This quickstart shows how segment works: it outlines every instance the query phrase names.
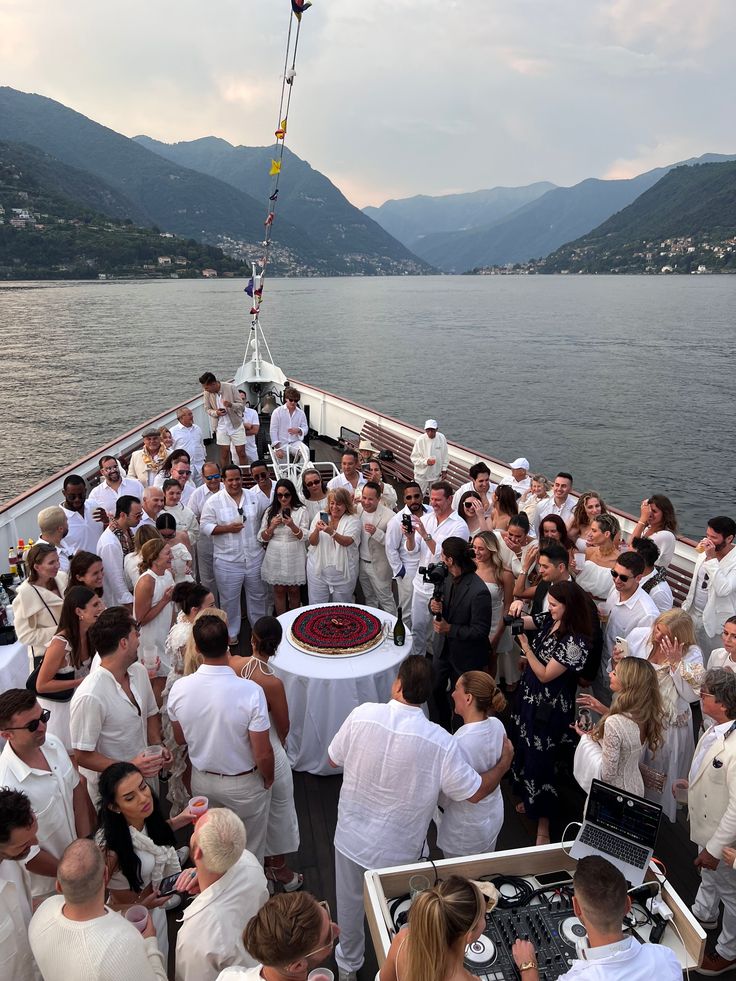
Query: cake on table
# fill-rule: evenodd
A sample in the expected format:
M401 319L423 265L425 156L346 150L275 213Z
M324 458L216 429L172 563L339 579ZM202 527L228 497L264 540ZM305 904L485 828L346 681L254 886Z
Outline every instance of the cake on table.
M361 653L374 647L382 638L383 625L375 615L357 606L343 605L332 605L305 610L296 617L291 626L291 640L298 647L308 652L323 655L344 655Z

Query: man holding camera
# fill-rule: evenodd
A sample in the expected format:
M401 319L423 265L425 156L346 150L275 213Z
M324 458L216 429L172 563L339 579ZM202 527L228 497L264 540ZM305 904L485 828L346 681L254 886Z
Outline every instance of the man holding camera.
M467 543L470 536L467 524L452 508L452 488L448 481L437 481L431 485L430 494L431 514L425 518L412 517L415 535L419 540L419 567L414 578L411 617L413 641L411 653L425 655L431 643L432 634L429 602L433 593L433 583L431 578L426 578L421 569L439 561L444 540L449 537L463 538Z
M398 595L398 604L402 609L404 623L409 630L412 626L411 613L413 593L413 583L420 560L420 552L412 518L422 518L429 509L423 503L423 495L420 485L412 480L404 487L404 508L397 514L392 517L386 529L385 546L387 558L397 585Z
M452 717L448 690L465 671L487 669L490 653L489 638L492 622L492 600L486 584L477 576L472 547L461 537L449 537L442 544L441 559L447 571L441 587L437 587L428 607L434 616L433 629L442 646L435 655L433 664L435 678L433 719L449 731Z

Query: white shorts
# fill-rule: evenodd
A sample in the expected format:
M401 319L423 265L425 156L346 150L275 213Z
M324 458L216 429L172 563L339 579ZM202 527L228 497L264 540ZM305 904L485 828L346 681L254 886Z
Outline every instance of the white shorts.
M246 442L246 435L244 425L231 433L226 429L217 428L215 433L217 445L226 446L230 445L235 446L243 446Z

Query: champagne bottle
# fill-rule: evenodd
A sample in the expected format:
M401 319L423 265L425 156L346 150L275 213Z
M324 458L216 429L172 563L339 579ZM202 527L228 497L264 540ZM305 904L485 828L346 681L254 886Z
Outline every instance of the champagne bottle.
M402 617L402 608L398 606L398 614L393 633L393 640L395 645L400 647L405 645L406 635L406 629Z

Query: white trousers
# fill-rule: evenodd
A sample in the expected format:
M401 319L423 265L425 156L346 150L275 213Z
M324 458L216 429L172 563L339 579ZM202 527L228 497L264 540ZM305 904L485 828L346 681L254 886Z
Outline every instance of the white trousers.
M338 586L330 586L321 579L314 577L307 569L308 597L310 605L330 602L347 603L353 602L355 584L352 582Z
M407 629L412 629L412 602L414 590L413 584L413 580L416 570L410 575L408 569L404 576L395 580L397 586L398 596L398 604L402 609L402 618Z
M258 552L247 556L245 571L245 584L247 608L247 615L251 628L262 617L267 615L269 604L269 587L262 579L261 570L265 553L260 546Z
M359 579L367 605L387 612L395 616L397 611L391 587L391 579L383 579L376 575L373 563L361 559L359 566Z
M716 945L716 952L729 961L736 958L736 870L721 860L715 870L701 868L701 883L692 908L693 914L703 919L717 919L719 906L722 901L724 908L722 927Z
M246 578L246 567L244 563L224 560L215 556L213 562L214 572L217 588L219 594L220 608L226 613L228 620L228 632L230 639L238 638L241 626L241 597Z
M432 654L434 634L432 628L433 617L428 605L432 597L432 590L424 592L415 587L413 593L411 612L411 628L413 641L411 650L411 654L424 655L428 653Z
M703 624L702 613L691 609L690 614L692 618L695 631L697 644L701 649L703 656L704 665L707 667L711 653L717 648L722 646L722 640L720 632L717 636L712 637L707 633Z
M365 868L357 864L335 849L336 903L336 914L340 929L340 939L335 951L335 959L340 970L347 972L358 972L363 964L365 947L363 885Z
M217 605L219 601L213 563L213 543L211 537L207 535L202 535L197 543L196 558L197 562L198 580L201 584L213 594Z
M246 846L262 864L264 860L271 791L264 788L262 777L257 770L249 774L238 776L219 775L202 771L192 767L192 796L202 795L207 796L210 808L220 806L230 808L240 817L246 828Z

